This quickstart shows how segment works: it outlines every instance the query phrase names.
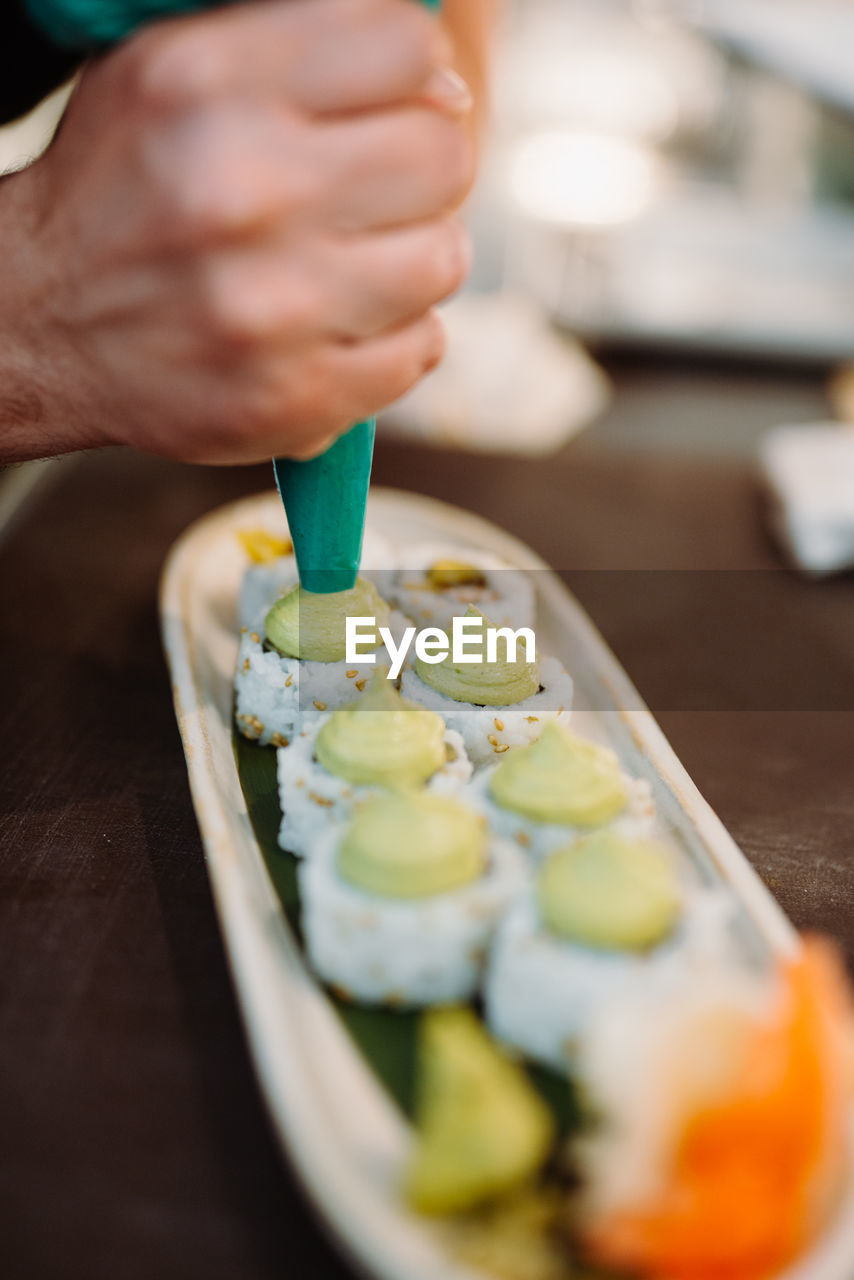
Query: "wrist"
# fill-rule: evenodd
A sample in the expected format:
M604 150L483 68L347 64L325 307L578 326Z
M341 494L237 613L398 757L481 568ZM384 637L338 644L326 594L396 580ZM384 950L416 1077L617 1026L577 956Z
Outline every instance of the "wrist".
M68 336L52 309L53 286L50 255L41 233L44 220L46 190L41 161L0 181L0 241L5 245L0 273L0 462L14 462L64 453L107 442L83 423L68 392L79 372L70 356Z

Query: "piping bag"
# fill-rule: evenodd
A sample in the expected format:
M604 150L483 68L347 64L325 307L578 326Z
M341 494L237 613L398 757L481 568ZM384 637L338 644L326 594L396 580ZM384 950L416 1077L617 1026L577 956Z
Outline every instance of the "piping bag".
M278 457L273 464L277 487L285 507L302 587L320 595L353 588L360 562L375 435L375 419L356 424L319 457L303 462ZM57 43L74 48L104 47L123 39L148 21L214 7L204 0L26 0L31 15ZM438 9L442 0L420 0L429 8Z

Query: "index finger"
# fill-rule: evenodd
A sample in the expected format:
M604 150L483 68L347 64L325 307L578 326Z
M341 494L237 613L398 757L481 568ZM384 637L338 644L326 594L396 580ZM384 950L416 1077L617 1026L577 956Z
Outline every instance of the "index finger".
M181 19L162 25L163 41L154 72L168 92L193 98L236 92L285 98L290 104L310 114L351 113L397 102L416 96L436 69L450 60L448 41L433 17L412 0L254 0L250 3L220 9L204 16Z

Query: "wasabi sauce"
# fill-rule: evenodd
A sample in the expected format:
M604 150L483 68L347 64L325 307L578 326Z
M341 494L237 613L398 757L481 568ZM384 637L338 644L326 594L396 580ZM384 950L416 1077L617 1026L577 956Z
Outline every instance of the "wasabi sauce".
M319 733L315 742L315 757L327 771L356 785L381 785L387 787L417 787L426 783L446 762L444 722L439 715L404 699L387 677L386 669L380 667L365 693L355 702L335 711Z
M550 856L538 878L537 891L540 913L545 926L560 937L596 948L641 951L653 946L671 933L680 913L680 892L665 850L652 842L626 838L604 829Z
M461 888L477 879L486 867L486 827L482 818L452 799L423 792L390 792L366 803L358 812L339 849L338 870L342 878L358 888L379 896L402 899L414 899L436 895Z
M315 594L297 586L280 598L267 613L264 626L267 640L284 656L327 663L343 660L346 655L345 620L349 617L374 617L377 627L389 625L390 607L383 601L373 584L359 578L351 590L326 594ZM375 632L376 648L380 646L380 636Z
M628 802L628 795L616 755L608 749L586 740L552 721L544 726L541 737L530 746L516 749L498 766L490 782L490 793L499 806L537 822L583 827L593 827L609 822L624 810Z
M415 670L420 679L432 689L456 701L482 706L509 706L523 701L538 693L540 686L538 660L529 663L517 655L515 663L508 661L506 639L500 636L497 643L497 661L490 663L485 660L471 663L454 664L450 652L439 664L428 664L416 658ZM484 653L486 630L495 625L473 606L468 606L465 617L483 617Z
M419 1030L416 1123L418 1145L407 1183L408 1199L419 1212L430 1214L444 1214L465 1211L526 1184L545 1162L555 1137L551 1114L522 1069L498 1048L469 1008L443 1008L425 1013Z

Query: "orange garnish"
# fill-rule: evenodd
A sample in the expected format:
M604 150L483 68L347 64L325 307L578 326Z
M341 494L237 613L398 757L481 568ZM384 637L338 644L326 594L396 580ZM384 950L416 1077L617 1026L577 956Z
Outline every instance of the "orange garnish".
M808 1245L832 1209L844 1165L845 1114L849 1096L849 1040L852 1014L843 967L834 949L821 939L807 939L797 958L781 966L784 999L767 1021L757 1024L749 1043L746 1064L731 1095L708 1104L687 1121L672 1162L668 1188L651 1203L608 1215L596 1222L585 1239L591 1257L598 1262L661 1280L765 1280Z

